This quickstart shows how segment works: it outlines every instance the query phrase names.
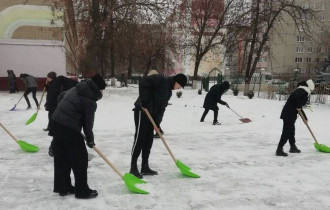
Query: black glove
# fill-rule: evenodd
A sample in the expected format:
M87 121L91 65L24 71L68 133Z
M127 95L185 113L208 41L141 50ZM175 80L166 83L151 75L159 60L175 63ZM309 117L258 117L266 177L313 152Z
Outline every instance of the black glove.
M229 103L224 104L229 108L230 108L228 104Z
M93 148L95 145L94 141L87 141L86 144L89 148Z

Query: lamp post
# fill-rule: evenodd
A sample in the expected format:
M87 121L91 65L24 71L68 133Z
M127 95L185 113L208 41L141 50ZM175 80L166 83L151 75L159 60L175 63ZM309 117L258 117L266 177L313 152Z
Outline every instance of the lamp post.
M259 99L259 95L262 81L262 76L263 72L267 69L264 68L261 68L260 71L259 84L258 97Z

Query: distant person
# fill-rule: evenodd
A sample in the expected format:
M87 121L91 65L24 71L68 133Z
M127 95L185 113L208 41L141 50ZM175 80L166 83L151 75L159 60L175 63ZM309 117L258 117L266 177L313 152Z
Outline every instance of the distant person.
M283 126L282 133L276 152L276 156L288 156L288 154L284 152L283 148L289 139L290 147L289 153L299 153L302 151L297 148L296 144L295 135L295 124L297 117L298 111L301 111L307 121L307 117L302 108L307 102L309 96L315 87L314 83L311 79L309 80L298 83L298 88L288 97L287 101L282 110L280 118L283 119Z
M140 78L139 87L139 96L135 103L134 113L135 129L134 141L131 154L131 164L130 173L139 178L142 178L142 175L156 175L159 173L149 168L149 158L153 142L153 130L159 128L154 128L145 112L146 108L149 111L156 124L159 125L165 109L172 94L172 90L178 89L185 86L187 82L187 77L183 74L178 74L172 77L167 77L157 74L153 75ZM137 161L141 153L142 151L142 161L141 174L137 167Z
M210 90L206 95L203 106L204 110L205 109L200 121L200 122L204 122L204 120L210 109L211 110L214 112L213 125L220 125L222 124L218 122L218 113L219 107L218 109L217 103L219 103L228 107L229 107L228 103L224 101L221 100L222 95L226 92L227 92L230 86L228 81L224 81L223 83L219 84L213 85Z
M13 70L7 70L8 76L8 87L10 92L8 93L13 93L18 92L17 84L16 80L16 76Z
M30 75L26 74L20 74L20 77L25 85L25 89L26 89L24 93L24 97L28 105L27 109L31 109L32 108L29 100L28 97L27 97L30 92L32 92L33 98L35 102L37 109L39 106L38 101L36 97L37 85L37 78L34 77Z
M89 148L95 147L93 130L95 114L97 107L96 101L100 100L102 97L102 93L106 86L104 79L99 75L98 73L85 82L81 82L74 87L64 92L58 97L59 101L57 107L52 116L53 123L50 129L51 133L54 137L54 192L59 193L60 196L64 196L70 194L75 194L75 197L85 199L98 197L98 192L89 188L87 181L88 155L84 140ZM75 180L75 187L72 187L70 175L72 169ZM86 137L81 134L82 128Z

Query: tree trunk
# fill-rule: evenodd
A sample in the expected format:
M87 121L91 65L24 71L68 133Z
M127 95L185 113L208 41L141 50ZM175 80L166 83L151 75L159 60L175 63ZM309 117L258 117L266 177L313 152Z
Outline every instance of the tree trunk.
M194 73L193 80L192 89L196 89L197 87L197 81L198 73L197 75L200 63L200 60L202 59L196 57L194 69Z

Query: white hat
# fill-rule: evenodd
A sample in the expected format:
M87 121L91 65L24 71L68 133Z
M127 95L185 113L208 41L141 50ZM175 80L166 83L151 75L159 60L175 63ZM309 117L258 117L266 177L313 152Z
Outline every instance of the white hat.
M310 79L306 81L307 84L309 89L310 89L312 92L315 88L314 82Z

